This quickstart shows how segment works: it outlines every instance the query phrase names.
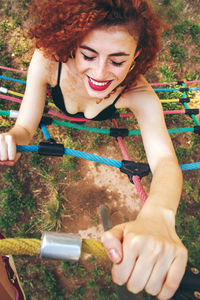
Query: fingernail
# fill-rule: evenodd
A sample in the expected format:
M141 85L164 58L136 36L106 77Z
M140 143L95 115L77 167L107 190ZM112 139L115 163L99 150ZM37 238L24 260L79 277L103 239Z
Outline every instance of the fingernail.
M118 262L120 260L120 256L118 252L114 249L110 249L108 252L108 253L110 257L113 262Z

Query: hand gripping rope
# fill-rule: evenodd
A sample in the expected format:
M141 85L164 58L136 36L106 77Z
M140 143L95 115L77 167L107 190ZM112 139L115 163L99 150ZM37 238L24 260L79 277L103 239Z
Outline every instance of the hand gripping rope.
M47 232L43 232L41 241L36 239L22 239L18 238L14 239L6 239L0 240L0 256L11 255L36 255L40 254L41 259L57 259L65 261L77 261L86 254L89 254L93 256L98 257L109 260L106 252L101 242L93 240L87 239L81 239L78 234L67 233ZM199 293L200 271L196 267L188 265L184 276L177 292L174 299L178 300L183 299L199 299L196 297ZM119 299L124 300L125 291L123 289L120 296L119 292ZM109 220L105 220L105 215L103 219L104 225L109 224ZM181 298L180 295L186 295L188 298ZM193 297L195 296L196 298L189 298L188 293ZM125 299L132 299L133 295L131 297Z

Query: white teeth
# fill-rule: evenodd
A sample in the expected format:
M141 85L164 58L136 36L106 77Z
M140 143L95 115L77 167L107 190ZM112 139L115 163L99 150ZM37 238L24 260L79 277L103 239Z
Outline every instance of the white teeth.
M93 84L99 86L103 86L107 85L109 81L105 82L97 82L95 81L91 78L89 78L92 83Z

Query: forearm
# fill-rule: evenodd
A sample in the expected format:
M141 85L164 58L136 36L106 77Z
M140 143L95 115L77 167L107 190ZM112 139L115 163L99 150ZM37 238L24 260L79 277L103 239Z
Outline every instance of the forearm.
M144 206L146 208L154 206L161 207L172 211L175 215L179 204L182 188L182 173L179 167L175 160L169 159L165 159L160 162L155 170L154 169L152 182L151 184L149 196Z

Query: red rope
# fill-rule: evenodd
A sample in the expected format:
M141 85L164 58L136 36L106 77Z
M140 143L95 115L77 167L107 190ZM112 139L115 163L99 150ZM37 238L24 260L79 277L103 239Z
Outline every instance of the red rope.
M141 183L139 176L133 176L132 179L135 186L137 192L143 204L145 202L148 196L147 195ZM119 144L123 157L126 160L130 160L130 157L127 151L124 143L122 137L117 137L117 140ZM119 128L118 127L117 123L115 119L112 119L113 124L115 128Z

